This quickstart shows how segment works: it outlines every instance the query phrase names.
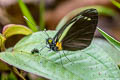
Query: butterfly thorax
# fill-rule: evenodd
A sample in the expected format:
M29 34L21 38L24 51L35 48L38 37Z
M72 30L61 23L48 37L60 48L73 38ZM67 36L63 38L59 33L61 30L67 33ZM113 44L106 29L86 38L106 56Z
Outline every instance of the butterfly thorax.
M46 40L46 44L48 44L50 49L54 51L58 51L62 50L62 43L61 42L57 42L51 38L49 38Z

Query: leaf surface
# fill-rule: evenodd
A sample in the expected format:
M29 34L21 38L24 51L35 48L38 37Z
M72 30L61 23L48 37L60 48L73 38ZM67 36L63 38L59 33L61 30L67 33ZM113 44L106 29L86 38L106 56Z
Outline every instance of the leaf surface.
M99 45L98 45L97 41L99 42L100 40L93 41L89 47L83 50L75 51L63 51L57 52L51 51L50 52L48 48L44 48L41 52L33 54L31 52L34 48L39 49L39 50L45 46L46 46L46 40L48 37L42 32L37 32L24 38L16 44L12 51L12 52L7 51L0 54L0 59L8 63L26 71L39 75L45 77L49 79L56 80L120 80L120 73L118 68L114 61L108 54L109 51L105 50L104 48ZM56 34L56 31L47 31L47 32L51 38L52 37ZM108 45L107 42L103 41L102 42L102 43ZM105 48L111 50L113 49L109 48ZM110 46L105 46L108 47ZM60 57L61 54L61 59ZM65 53L65 55L63 54ZM62 65L61 63L62 61Z

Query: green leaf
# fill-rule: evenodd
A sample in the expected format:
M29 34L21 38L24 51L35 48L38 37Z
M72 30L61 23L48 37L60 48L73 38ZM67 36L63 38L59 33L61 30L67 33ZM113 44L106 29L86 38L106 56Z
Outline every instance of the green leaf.
M112 45L110 44L106 41L101 39L98 39L94 40L94 43L103 48L106 53L114 60L117 65L119 65L120 63L120 54L119 50L117 50L114 46L110 46ZM105 43L105 44L104 45L104 43Z
M114 0L111 0L112 3L119 8L120 8L120 3Z
M11 72L8 76L8 80L17 80L16 76Z
M28 20L26 20L26 21L31 30L32 29L32 31L33 31L35 32L38 31L37 26L30 12L29 11L27 7L22 0L18 0L19 5L23 14ZM28 20L30 20L28 21ZM29 22L29 21L31 21ZM32 22L30 23L30 22ZM32 23L32 24L31 24Z
M45 28L45 18L44 20L45 16L44 14L45 12L45 1L44 0L40 0L40 30L44 30Z
M0 45L3 44L4 44L4 42L6 39L0 32Z
M60 22L57 26L56 29L59 30L62 26L66 24L67 21L71 19L71 18L79 13L83 10L91 8L94 8L98 10L99 15L105 15L114 16L118 14L117 12L110 8L102 6L89 6L87 7L79 8L74 10L65 16Z
M4 46L6 38L1 34L0 35L0 50L3 51L5 50L5 44Z
M99 28L97 27L98 30L109 42L120 51L120 42L115 39L109 35Z
M4 73L5 72L1 73L0 80L17 80L16 76L12 73L8 73L10 74L6 73L8 74Z
M0 71L6 71L10 70L7 64L3 63L0 59Z
M26 26L13 24L9 24L9 25L4 26L2 33L3 34L5 38L11 37L11 36L19 34L26 35L32 34L32 31L28 28Z
M8 51L0 53L0 59L8 63L26 71L45 77L49 79L56 80L119 80L120 78L120 72L117 66L112 58L108 55L108 51L106 50L102 47L93 41L93 43L87 48L83 50L79 51L65 51L64 52L62 51L57 52L51 51L50 52L48 48L45 48L39 53L32 54L31 51L35 48L39 49L39 50L45 46L46 46L46 38L49 38L42 32L36 32L38 33L33 33L33 34L24 38L16 44L11 53ZM56 32L52 31L47 31L47 32L51 38L52 37L56 34ZM102 41L103 43L107 45L106 42ZM112 48L107 48L110 50L112 50ZM70 60L70 61L67 59L68 57ZM66 54L66 56L65 57L64 53ZM101 40L97 40L98 42ZM61 59L60 57L61 54ZM61 63L62 61L62 65Z

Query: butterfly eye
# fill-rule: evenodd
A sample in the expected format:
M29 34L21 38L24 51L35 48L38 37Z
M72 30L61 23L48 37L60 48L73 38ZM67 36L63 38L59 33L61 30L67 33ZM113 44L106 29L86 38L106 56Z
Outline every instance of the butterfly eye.
M50 39L49 38L48 43L52 43L52 39Z

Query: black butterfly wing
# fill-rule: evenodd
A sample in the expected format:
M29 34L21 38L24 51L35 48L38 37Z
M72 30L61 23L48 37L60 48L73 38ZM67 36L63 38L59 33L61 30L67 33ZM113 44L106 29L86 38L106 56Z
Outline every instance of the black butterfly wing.
M59 40L60 40L62 36L63 38L62 39L60 42L63 42L62 43L63 50L69 50L71 51L76 50L80 50L86 48L90 44L92 39L97 25L98 19L98 14L96 9L88 9L86 10L85 10L77 15L67 22L68 23L64 25L58 32L53 39L55 42L59 42ZM72 25L69 29L64 37L63 37L63 33L65 32L68 27L68 26Z
M96 28L98 21L98 13L96 9L88 9L80 13L81 17L80 19L75 22L69 30L64 38L63 37L62 44L63 50L71 50L69 51L79 50L83 49L89 46L93 38L95 30L96 30Z

